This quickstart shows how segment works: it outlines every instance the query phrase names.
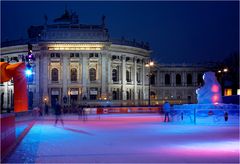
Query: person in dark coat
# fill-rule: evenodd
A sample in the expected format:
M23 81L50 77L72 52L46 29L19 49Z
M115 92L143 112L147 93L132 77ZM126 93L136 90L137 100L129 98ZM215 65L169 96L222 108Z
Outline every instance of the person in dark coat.
M49 108L47 103L45 103L45 115L49 115Z
M165 115L164 122L167 122L168 119L168 123L170 121L169 116L170 111L171 107L169 103L167 102L166 101L163 105L163 110Z
M62 108L58 101L57 101L55 105L55 113L56 117L55 124L56 125L59 119L61 122L63 126L64 124L61 114L62 114L61 108L62 110Z
M82 105L79 105L78 108L79 112L78 110L79 119L81 119L82 121L83 117L83 109Z

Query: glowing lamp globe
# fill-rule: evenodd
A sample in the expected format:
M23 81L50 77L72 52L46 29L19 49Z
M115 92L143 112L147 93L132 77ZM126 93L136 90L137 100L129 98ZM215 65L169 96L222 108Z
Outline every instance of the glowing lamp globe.
M32 70L28 69L25 71L25 74L28 76L32 75Z

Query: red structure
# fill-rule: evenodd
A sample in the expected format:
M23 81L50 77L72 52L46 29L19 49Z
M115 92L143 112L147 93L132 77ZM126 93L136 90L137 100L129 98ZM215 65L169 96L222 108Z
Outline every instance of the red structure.
M14 84L14 112L20 112L27 111L28 109L28 104L27 87L27 83L25 75L25 67L26 69L25 63L20 62L22 63L11 64L4 62L0 62L0 66L1 70L0 75L0 81L1 83L9 81L12 77L13 78Z

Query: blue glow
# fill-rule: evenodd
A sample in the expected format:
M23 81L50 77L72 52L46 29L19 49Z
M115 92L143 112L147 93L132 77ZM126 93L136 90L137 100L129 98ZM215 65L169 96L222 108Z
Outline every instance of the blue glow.
M31 69L27 69L25 72L26 75L29 76L33 74Z

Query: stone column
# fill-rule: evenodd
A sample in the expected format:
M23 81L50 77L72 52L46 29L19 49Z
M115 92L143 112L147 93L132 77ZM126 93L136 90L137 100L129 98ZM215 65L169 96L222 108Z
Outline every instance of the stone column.
M88 97L87 90L87 83L89 78L88 77L88 61L89 63L88 59L88 55L87 53L83 53L82 56L82 83L83 87L82 92L84 97L84 94L87 98Z
M122 99L125 100L126 100L126 57L124 54L122 57Z
M101 56L101 92L102 96L106 97L107 95L107 88L106 90L107 84L107 80L108 82L107 75L108 72L107 71L108 66L107 65L107 58L106 53L103 53Z
M106 60L108 61L107 70L106 75L107 73L107 84L108 82L107 86L108 84L108 89L107 93L110 94L110 95L106 95L109 97L111 95L111 85L112 81L111 76L111 55L108 55ZM118 73L120 73L119 71Z
M8 81L3 83L4 85L4 101L3 106L4 108L8 108L9 107L8 100L7 101L8 97L8 92L10 92L9 89L9 83L11 82Z
M41 80L40 85L41 83L40 87L41 85L42 95L43 97L41 98L48 97L48 100L50 100L51 92L49 96L48 94L48 84L51 79L50 76L51 76L50 73L51 70L49 70L49 62L48 55L45 51L42 55L43 55L42 57L43 61L42 59L42 64L41 64L42 66L40 70L41 70L41 75L40 73L41 78L40 78Z
M35 80L34 78L35 82L35 86L36 90L35 96L36 96L34 99L35 103L34 101L35 107L37 104L41 104L43 102L43 98L40 97L40 83L39 85L40 79L40 74L41 76L40 67L40 54L38 53L36 54L35 67Z
M186 72L183 72L182 76L183 74L183 86L186 86L187 80L185 79L187 79L186 75L187 77Z
M161 87L164 86L164 82L165 84L164 80L165 76L164 77L164 72L161 72L161 70L159 70L160 80L160 85Z
M195 71L193 74L193 86L198 86L197 83L197 73Z
M134 58L134 71L132 72L134 72L133 76L134 86L134 100L137 100L138 99L137 84L137 60L138 59Z
M142 98L144 99L148 98L147 97L145 90L146 90L145 84L146 78L148 82L148 77L146 76L145 69L145 64L143 60L142 67Z
M68 88L69 73L69 68L70 70L69 65L69 60L67 52L66 54L61 54L63 55L62 57L63 61L62 68L62 90L63 88L62 92L62 96L68 96L67 90L68 90L67 86Z
M176 86L176 77L175 73L171 72L170 77L171 75L171 86Z

